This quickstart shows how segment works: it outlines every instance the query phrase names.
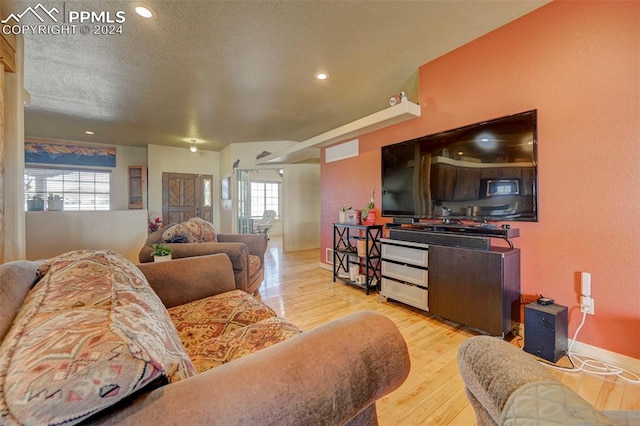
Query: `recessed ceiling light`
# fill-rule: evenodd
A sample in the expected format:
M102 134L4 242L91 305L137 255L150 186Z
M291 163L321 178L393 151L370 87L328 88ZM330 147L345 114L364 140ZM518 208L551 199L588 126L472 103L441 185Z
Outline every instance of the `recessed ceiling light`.
M85 134L89 135L93 135L95 133L92 131L87 130L86 132L85 130Z
M154 9L147 5L142 3L135 3L133 4L134 10L139 16L140 16L147 19L153 19L157 18L157 14Z
M324 80L328 79L329 76L328 73L324 72L319 72L315 74L315 78L319 80Z

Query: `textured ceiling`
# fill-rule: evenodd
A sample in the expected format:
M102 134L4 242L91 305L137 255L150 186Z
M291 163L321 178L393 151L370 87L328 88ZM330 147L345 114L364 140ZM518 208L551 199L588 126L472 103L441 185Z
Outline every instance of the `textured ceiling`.
M202 149L219 150L231 142L286 140L301 141L386 108L389 96L406 90L411 101L417 101L417 69L421 65L544 5L547 1L445 0L407 1L147 1L158 12L158 20L146 21L134 14L131 2L123 1L42 1L43 6L68 11L126 11L121 35L25 35L25 87L32 99L25 111L26 137L95 142L137 146L152 144L184 146L194 137ZM4 13L21 11L38 1L2 1ZM313 75L322 69L331 75L327 81L315 81ZM84 130L93 130L95 135L85 135Z

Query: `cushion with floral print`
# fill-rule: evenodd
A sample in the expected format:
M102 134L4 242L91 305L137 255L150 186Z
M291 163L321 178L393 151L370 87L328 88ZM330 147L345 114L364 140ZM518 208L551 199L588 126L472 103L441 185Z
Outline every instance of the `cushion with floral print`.
M213 242L217 242L217 236L215 228L213 224L200 218L195 217L174 225L163 232L162 236L163 242L183 242L190 243Z
M41 271L44 275L30 291L0 348L0 423L4 425L25 424L75 424L141 390L183 379L195 374L195 370L179 338L166 309L139 269L120 255L108 250L81 250L67 253L47 261Z

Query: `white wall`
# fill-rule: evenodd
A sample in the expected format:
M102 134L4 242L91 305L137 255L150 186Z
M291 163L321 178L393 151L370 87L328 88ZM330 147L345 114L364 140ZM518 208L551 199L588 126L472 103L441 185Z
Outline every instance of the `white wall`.
M50 258L72 250L85 249L111 249L121 254L134 263L138 263L138 254L145 242L147 235L147 217L146 210L122 210L118 211L77 212L65 211L56 212L42 211L26 212L26 259L33 260Z
M286 166L283 182L283 250L292 251L316 248L320 248L320 164L295 164Z
M111 210L124 210L128 209L128 166L147 166L147 149L143 147L116 146L116 167L112 169L111 197Z
M232 200L233 199L234 189L234 183L235 175L232 175L232 164L234 160L231 159L232 152L231 145L228 145L219 152L219 169L220 175L218 181L219 183L223 177L230 177L230 185L229 189ZM231 200L224 201L220 200L221 208L219 209L220 225L220 233L230 233L234 232L234 216L233 201Z
M296 142L282 140L284 141L272 141L252 142L236 143L230 144L231 152L231 163L240 160L239 165L239 169L267 169L277 167L273 165L256 165L256 157L264 151L275 153L298 143ZM224 164L225 167L231 167L233 164Z
M219 152L199 150L195 153L190 152L188 144L183 148L170 147L150 144L147 149L148 185L149 213L157 212L161 217L162 209L162 172L178 173L203 174L212 175L215 183L213 187L214 191L213 222L216 229L220 229L220 189Z

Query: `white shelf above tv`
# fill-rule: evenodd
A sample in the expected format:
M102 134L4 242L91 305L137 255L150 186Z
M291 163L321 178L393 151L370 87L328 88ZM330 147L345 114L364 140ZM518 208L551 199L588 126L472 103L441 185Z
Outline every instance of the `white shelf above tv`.
M320 148L351 138L355 137L414 118L420 117L421 111L420 105L407 101L370 115L308 139L278 152L256 160L256 165L277 164L290 164L320 158Z
M431 164L447 164L459 167L474 168L494 168L498 167L503 168L529 168L534 166L534 162L520 162L498 163L484 163L477 159L470 160L460 159L461 160L440 156L432 157Z

